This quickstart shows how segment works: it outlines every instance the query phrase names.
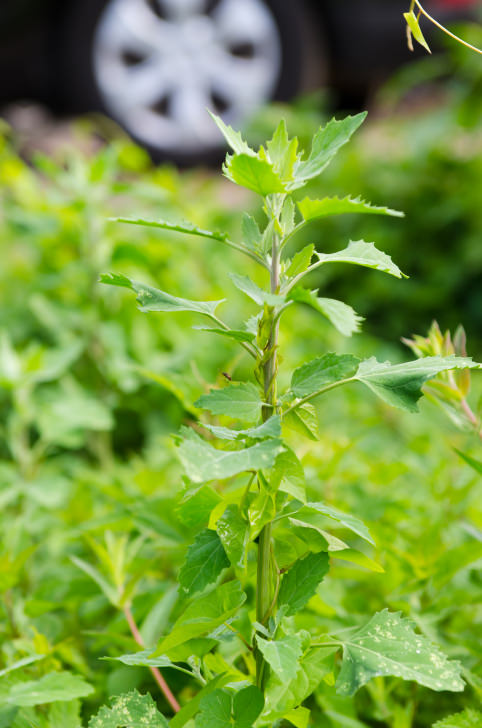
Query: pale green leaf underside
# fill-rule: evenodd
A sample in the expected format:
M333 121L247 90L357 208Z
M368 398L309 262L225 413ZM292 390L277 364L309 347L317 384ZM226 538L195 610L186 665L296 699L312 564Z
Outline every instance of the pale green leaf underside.
M264 197L270 194L278 193L282 193L286 191L286 187L269 162L258 157L243 153L226 157L226 162L223 167L223 171L227 178L236 184L251 190Z
M359 331L363 318L356 313L353 308L343 302L335 299L323 298L317 297L316 292L300 287L295 287L288 296L289 300L304 303L325 316L340 333L345 336L349 336Z
M342 146L346 144L366 118L366 111L354 116L348 116L341 120L333 119L316 133L313 139L311 152L307 160L295 164L294 181L289 184L290 189L296 189L305 185L307 181L319 175L328 165Z
M215 415L223 415L249 422L256 422L260 417L263 404L258 388L252 383L247 382L245 383L232 383L221 389L213 389L207 394L200 397L195 404L196 407L208 410Z
M230 277L236 287L243 292L259 305L264 305L265 303L269 306L273 306L282 305L285 301L285 297L267 292L255 284L249 277L240 275L233 273L229 273Z
M179 573L179 581L181 589L189 595L202 590L208 585L215 582L223 570L229 566L229 562L218 534L213 530L205 529L197 535L193 544L188 548L185 561Z
M144 312L165 312L188 311L200 313L211 317L215 315L215 310L224 300L204 302L187 300L173 296L159 289L154 288L148 285L129 278L121 274L116 274L112 273L101 275L101 282L107 284L127 288L136 293L136 299L139 305L139 309Z
M295 678L299 665L298 663L302 653L301 640L300 636L287 636L280 639L269 641L257 636L257 643L259 649L268 663L281 680L288 681Z
M256 471L271 468L274 464L276 457L284 450L281 441L274 439L265 440L245 449L233 451L229 450L219 450L213 447L193 432L188 432L188 434L178 449L179 457L188 477L194 482L198 483L218 479L225 479L246 471Z
M450 661L425 637L415 633L413 623L408 619L402 618L400 613L392 613L385 610L377 614L364 626L343 639L343 661L336 685L338 694L352 695L362 686L376 676L396 676L406 680L412 680L433 690L463 691L464 684L460 676L461 666L456 662Z
M241 430L234 430L229 428L202 423L202 426L209 431L219 439L231 441L242 440L248 438L257 440L261 440L269 438L273 438L277 439L281 437L282 432L281 425L281 420L278 415L274 415L259 426Z
M374 357L362 362L356 374L355 379L363 383L382 399L390 405L413 412L418 411L417 403L422 395L422 387L425 382L433 378L442 372L455 369L472 368L478 368L482 366L468 358L451 356L447 357L427 357L400 364L390 364L390 362L378 362Z
M294 394L298 397L303 397L308 396L316 392L325 387L337 382L354 376L359 368L360 360L356 357L348 354L340 355L333 353L328 353L301 366L293 372L291 383L291 388Z
M197 330L215 334L241 342L251 343L255 337L255 335L246 331L239 330L227 329L215 328L207 326L194 326L193 328Z
M152 656L163 655L173 648L186 642L191 639L205 635L212 631L232 616L240 607L245 602L246 596L242 590L241 584L235 580L224 584L194 599L175 623L169 634L163 639L155 652Z
M303 608L308 601L315 593L318 586L321 582L328 571L329 567L329 555L325 552L319 553L311 553L296 562L283 577L279 593L278 604L280 608L285 606L287 616L293 615L298 611Z
M147 726L150 728L168 728L168 722L159 712L153 699L150 694L142 695L135 691L117 696L113 698L111 707L104 706L100 710L89 722L89 728L144 728Z
M366 541L374 545L374 541L368 529L363 522L356 517L320 502L309 502L296 513L296 519L303 520L313 524L313 519L310 519L310 515L315 515L314 525L317 525L316 520L316 515L318 514L338 522L344 527L356 534Z
M298 207L305 221L308 221L328 216L349 213L374 214L401 217L405 216L402 212L385 207L374 206L360 198L355 198L347 197L343 198L333 197L329 197L322 199L314 199L306 198L298 203Z
M3 699L7 704L17 706L32 706L59 701L68 701L87 696L94 692L94 688L82 678L69 672L51 672L36 680L21 682L13 685Z
M129 666L138 666L168 668L174 669L187 674L192 675L191 671L179 666L164 655L158 655L157 657L153 657L155 650L154 648L150 648L134 653L127 654L116 657L105 657L101 659L115 661L117 661Z
M451 715L435 723L432 728L480 728L482 725L482 712L470 709L463 710L463 712Z
M394 264L390 257L376 248L374 244L361 240L359 241L351 241L346 249L330 254L317 253L318 260L323 264L328 263L342 263L353 264L378 270L400 278L404 276L396 264Z

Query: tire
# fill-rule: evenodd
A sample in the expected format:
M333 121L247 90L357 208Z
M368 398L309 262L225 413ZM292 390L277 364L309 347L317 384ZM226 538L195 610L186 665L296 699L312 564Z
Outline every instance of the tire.
M73 112L99 111L109 116L150 152L155 160L169 160L183 165L214 161L223 149L219 134L205 111L206 107L221 115L226 122L238 127L264 103L271 100L288 100L301 90L307 63L313 56L313 47L306 29L312 27L302 3L283 0L75 0L63 18L59 30L58 85L65 105Z

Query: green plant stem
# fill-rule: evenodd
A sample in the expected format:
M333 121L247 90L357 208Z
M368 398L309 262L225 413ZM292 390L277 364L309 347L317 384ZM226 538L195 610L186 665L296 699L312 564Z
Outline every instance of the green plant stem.
M181 708L179 704L162 675L157 667L149 667L150 670L155 680L169 704L175 713L179 712ZM144 648L145 645L130 608L131 607L125 606L123 612L132 634L133 638L140 647Z

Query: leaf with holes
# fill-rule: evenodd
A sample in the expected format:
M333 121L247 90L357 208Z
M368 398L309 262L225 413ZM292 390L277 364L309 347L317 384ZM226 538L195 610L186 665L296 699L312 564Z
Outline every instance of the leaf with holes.
M135 690L132 692L117 696L112 699L111 707L103 706L95 716L91 718L88 724L89 728L143 728L148 725L151 728L168 728L168 722L157 709L156 705L150 694L142 695Z

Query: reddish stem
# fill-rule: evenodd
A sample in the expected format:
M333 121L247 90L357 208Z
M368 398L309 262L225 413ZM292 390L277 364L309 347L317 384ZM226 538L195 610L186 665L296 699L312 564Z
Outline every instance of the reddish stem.
M149 667L152 674L159 687L175 713L180 711L180 706L165 680L157 667ZM137 644L141 647L145 646L140 632L129 607L124 607L123 612L127 621L133 637Z

